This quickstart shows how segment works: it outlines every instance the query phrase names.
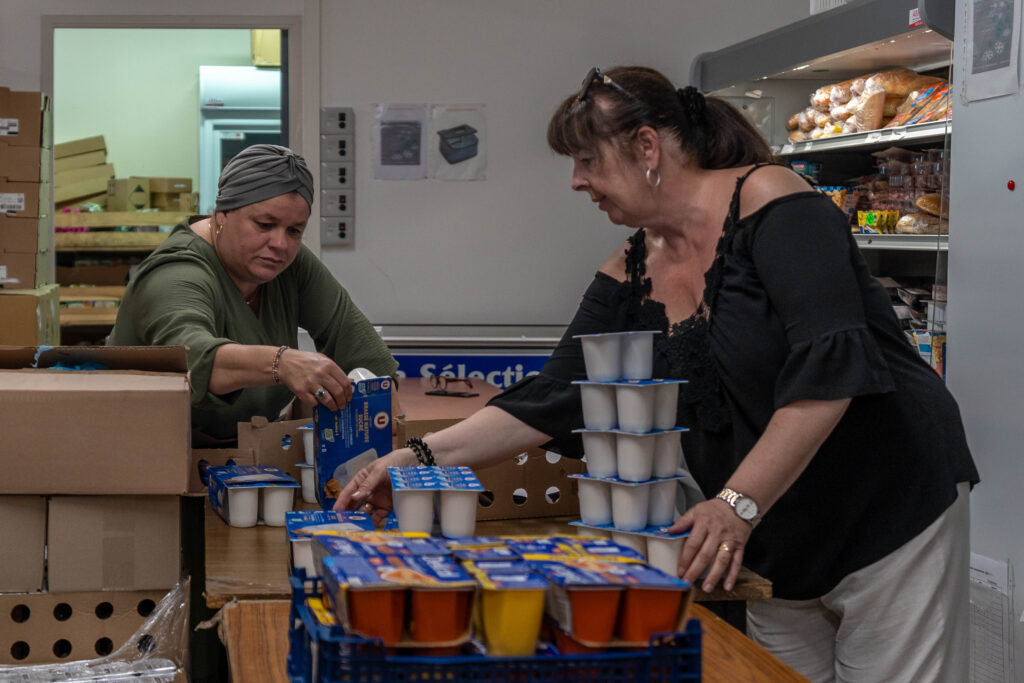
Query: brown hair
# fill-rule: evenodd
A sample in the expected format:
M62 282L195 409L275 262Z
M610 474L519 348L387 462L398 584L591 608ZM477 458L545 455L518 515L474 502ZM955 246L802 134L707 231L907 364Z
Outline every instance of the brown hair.
M763 137L738 110L720 98L704 96L691 87L678 90L663 74L649 67L621 66L603 72L626 92L597 80L591 85L587 98L581 102L574 93L559 105L549 123L547 133L548 144L557 154L572 155L585 151L595 152L600 141L611 142L628 154L632 153L629 146L636 131L646 124L661 133L668 132L678 141L682 151L702 169L730 168L770 161L774 158Z

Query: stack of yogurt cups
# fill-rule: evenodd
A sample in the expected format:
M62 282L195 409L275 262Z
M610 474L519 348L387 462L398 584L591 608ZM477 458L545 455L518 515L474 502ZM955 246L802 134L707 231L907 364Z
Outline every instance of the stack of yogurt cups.
M674 575L684 536L669 534L664 530L675 520L675 505L679 474L679 433L688 430L676 426L679 384L685 381L653 379L653 338L657 331L629 331L575 336L581 342L588 379L573 382L580 386L584 428L575 430L582 438L587 467L586 474L570 475L578 481L581 519L576 525L610 533L614 540L643 554L651 565Z

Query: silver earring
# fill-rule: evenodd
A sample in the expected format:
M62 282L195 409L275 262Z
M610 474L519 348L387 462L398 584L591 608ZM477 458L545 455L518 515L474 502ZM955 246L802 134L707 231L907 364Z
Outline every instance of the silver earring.
M661 180L660 171L655 171L656 175L655 179L652 180L652 171L651 167L646 169L645 177L647 184L651 187L659 187Z

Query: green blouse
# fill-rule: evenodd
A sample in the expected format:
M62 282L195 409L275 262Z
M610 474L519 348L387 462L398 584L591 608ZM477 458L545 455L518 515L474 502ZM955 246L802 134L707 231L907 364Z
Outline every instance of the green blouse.
M109 343L113 345L186 345L190 372L193 431L217 439L235 439L237 424L259 414L273 420L293 397L285 384L244 388L225 395L214 395L207 390L217 348L225 343L297 347L299 327L309 332L318 350L336 361L345 372L362 366L380 376L395 375L397 364L379 335L339 283L313 253L302 245L293 263L276 278L262 286L258 317L246 304L221 263L213 247L188 227L197 217L176 226L166 241L144 260L126 290Z

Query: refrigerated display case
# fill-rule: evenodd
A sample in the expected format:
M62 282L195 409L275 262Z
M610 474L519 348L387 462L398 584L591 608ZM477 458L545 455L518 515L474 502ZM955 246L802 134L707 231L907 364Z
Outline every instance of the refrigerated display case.
M884 127L880 122L858 132L843 133L845 119L829 118L827 94L835 84L847 86L855 79L894 69L908 69L918 75L952 83L954 0L856 0L848 4L718 50L697 55L690 69L691 84L706 93L722 97L742 110L766 138L780 161L811 172L819 189L836 188L831 194L851 215L851 231L873 273L903 287L900 292L894 287L894 303L911 340L944 340L949 222L948 218L952 88L946 89L940 108L926 116L909 115L906 120L922 122ZM885 114L913 104L913 93L924 93L924 86L902 95L885 93ZM934 359L930 357L931 347L922 343L920 350L944 375L944 347L936 346ZM799 112L816 112L820 118L806 133L794 123ZM932 213L924 214L917 202L926 194L940 203ZM906 216L899 230L923 230L923 234L896 233L895 220ZM825 107L811 97L826 92ZM928 219L915 224L918 211ZM907 295L902 303L897 294Z

